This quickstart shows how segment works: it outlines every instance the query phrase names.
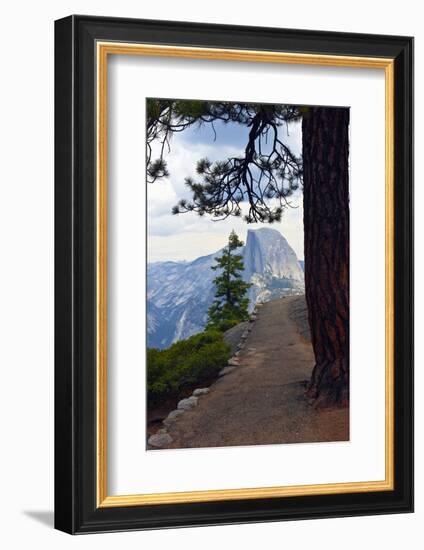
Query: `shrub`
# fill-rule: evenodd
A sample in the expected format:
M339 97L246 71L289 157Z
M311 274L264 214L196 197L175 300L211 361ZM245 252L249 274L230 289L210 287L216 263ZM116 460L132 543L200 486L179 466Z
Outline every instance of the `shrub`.
M219 322L211 328L218 330L223 333L237 325L242 322L240 319L227 319Z
M147 380L148 402L149 406L158 404L166 398L178 396L181 391L192 388L216 376L221 368L225 365L230 355L230 347L226 344L220 331L214 330L208 330L184 340L177 342L164 351L152 348L147 349Z

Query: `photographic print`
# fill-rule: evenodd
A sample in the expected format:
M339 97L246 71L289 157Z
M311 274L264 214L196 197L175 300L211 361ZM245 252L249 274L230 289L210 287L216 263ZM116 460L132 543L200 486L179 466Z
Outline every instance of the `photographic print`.
M349 440L349 108L150 98L146 100L147 255L147 449L189 448L343 441Z

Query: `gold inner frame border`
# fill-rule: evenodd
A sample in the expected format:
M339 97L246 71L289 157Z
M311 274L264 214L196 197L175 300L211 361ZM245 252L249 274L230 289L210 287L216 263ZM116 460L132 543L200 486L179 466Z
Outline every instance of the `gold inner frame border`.
M96 270L97 279L96 312L97 329L96 340L96 401L96 435L97 507L111 507L203 502L250 499L383 491L394 490L394 259L394 60L390 58L379 58L227 49L169 46L135 43L96 41L97 80L96 99L97 103L96 124L97 135L96 164L97 217L96 228L97 237ZM385 309L385 480L374 481L265 487L122 495L109 496L107 488L107 240L107 65L109 55L128 55L257 62L359 68L384 69L385 75Z

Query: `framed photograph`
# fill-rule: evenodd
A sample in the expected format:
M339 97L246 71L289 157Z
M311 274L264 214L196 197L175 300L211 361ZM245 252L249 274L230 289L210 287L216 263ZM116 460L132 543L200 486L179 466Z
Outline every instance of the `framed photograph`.
M125 530L405 512L413 511L413 127L413 38L403 37L76 16L55 21L55 281L55 526L71 534Z

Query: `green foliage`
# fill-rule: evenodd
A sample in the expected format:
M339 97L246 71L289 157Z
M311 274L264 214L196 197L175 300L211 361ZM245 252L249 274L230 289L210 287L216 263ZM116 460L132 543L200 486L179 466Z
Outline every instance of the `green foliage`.
M160 178L169 176L169 171L168 171L166 162L161 158L159 158L150 163L147 169L147 177L153 180Z
M188 118L189 119L198 120L201 116L205 114L207 110L207 103L203 101L193 100L176 100L174 103L173 108L175 115L184 119Z
M173 134L182 132L191 126L210 125L216 139L215 122L238 124L248 129L244 153L213 162L205 158L198 161L196 169L196 178L186 178L185 182L191 193L191 199L178 202L171 211L175 214L195 211L199 216L210 215L216 220L222 220L232 216L241 217L244 204L243 216L246 223L261 222L272 223L280 221L284 210L290 205L289 199L302 183L303 173L302 159L293 153L283 137L282 128L289 129L289 125L307 114L309 108L286 105L250 103L239 103L173 99L147 99L147 181L152 183L169 175L163 153L170 150L170 140ZM160 145L159 158L154 160L152 146L155 142Z
M149 406L157 405L166 398L178 396L181 391L192 388L214 377L226 364L230 355L230 348L223 339L223 334L215 330L207 330L184 340L178 341L167 349L161 350L151 348L147 349L147 377L148 399Z
M225 248L221 256L216 258L216 265L212 266L213 270L221 270L221 274L213 280L216 287L215 299L208 311L208 322L207 327L225 331L239 323L248 319L248 299L246 296L247 291L251 285L242 280L241 275L244 270L243 257L233 252L244 244L238 237L236 233L232 231L229 237L228 244Z
M160 100L154 99L152 98L148 98L146 102L147 113L147 120L148 122L158 118L160 116L161 112L161 104Z

